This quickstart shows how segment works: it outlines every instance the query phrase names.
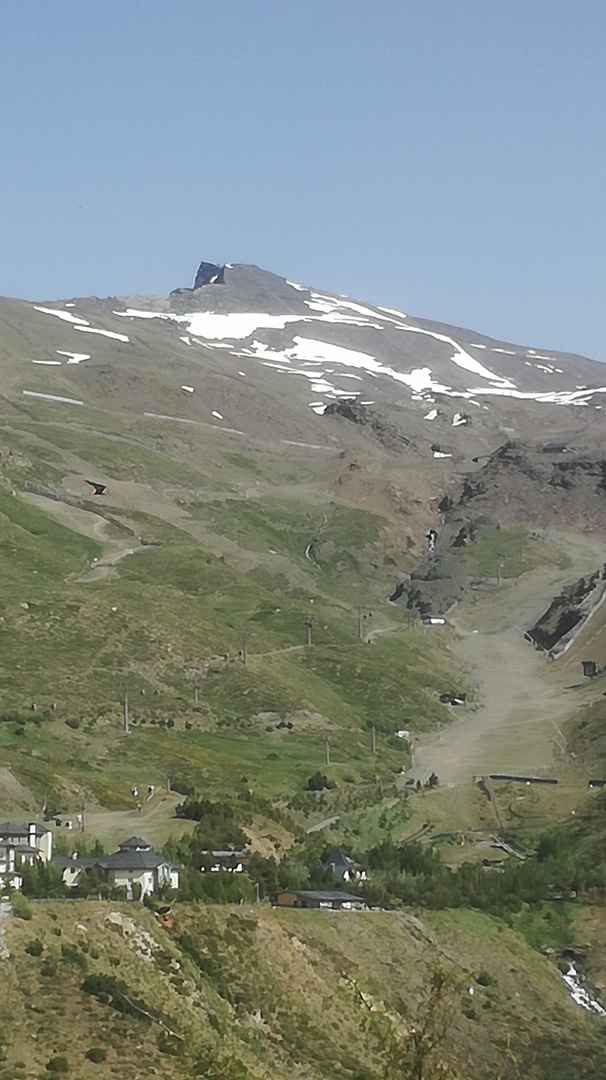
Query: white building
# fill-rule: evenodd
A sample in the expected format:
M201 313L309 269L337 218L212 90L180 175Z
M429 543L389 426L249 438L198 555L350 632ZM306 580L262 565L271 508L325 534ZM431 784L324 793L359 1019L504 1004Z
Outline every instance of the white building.
M48 862L52 857L53 833L37 823L18 824L11 822L2 822L0 826L0 886L4 888L11 887L19 889L22 887L22 876L19 869L24 865L35 865L37 861Z
M56 857L53 862L61 872L64 883L69 887L75 886L83 872L94 871L100 879L106 882L112 887L125 888L128 899L133 899L135 892L140 894L141 898L151 893L157 893L165 884L177 890L179 886L179 869L163 858L152 851L146 841L133 835L121 843L116 851L107 856L92 856L78 857L76 853L71 857Z

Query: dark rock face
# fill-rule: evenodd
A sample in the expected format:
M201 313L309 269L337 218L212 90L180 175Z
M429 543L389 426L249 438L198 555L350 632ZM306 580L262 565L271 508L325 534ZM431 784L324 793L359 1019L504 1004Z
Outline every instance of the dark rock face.
M194 282L193 289L195 290L209 284L224 284L225 270L225 266L220 266L208 262L202 261L197 270Z
M350 422L360 426L367 426L384 446L393 450L401 450L406 446L410 445L410 441L391 423L382 419L366 408L360 405L353 398L331 403L324 409L323 417L338 416Z
M592 612L604 593L603 583L606 579L606 565L587 578L583 578L562 590L536 624L524 636L538 648L549 651L559 645L558 652L564 645L564 639L574 631Z

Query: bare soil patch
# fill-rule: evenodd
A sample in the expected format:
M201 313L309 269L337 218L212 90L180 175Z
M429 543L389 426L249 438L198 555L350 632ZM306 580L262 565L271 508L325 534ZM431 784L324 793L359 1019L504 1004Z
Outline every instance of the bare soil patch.
M495 772L552 772L560 754L553 743L557 729L575 708L574 691L564 689L571 681L571 670L565 659L560 663L551 661L531 647L522 636L530 621L545 608L564 583L593 570L603 557L603 550L596 537L562 536L557 537L572 564L564 571L535 571L454 612L450 617L460 634L452 649L467 667L479 693L479 707L467 706L450 726L420 742L416 749L413 775L423 779L434 769L443 785L471 784L474 775Z

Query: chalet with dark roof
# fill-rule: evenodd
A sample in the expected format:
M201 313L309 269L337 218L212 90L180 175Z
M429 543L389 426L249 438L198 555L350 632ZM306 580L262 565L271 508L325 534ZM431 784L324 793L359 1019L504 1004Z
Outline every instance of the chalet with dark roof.
M335 847L323 861L322 866L325 872L331 872L335 878L346 882L362 880L366 879L366 874L358 868L354 861L348 856L343 851L340 847Z
M146 895L158 892L161 887L168 886L175 889L179 888L179 870L165 858L153 852L146 841L133 835L121 843L116 851L107 856L84 857L80 858L76 853L73 858L58 857L52 861L61 871L64 882L70 887L76 885L81 873L94 871L99 877L113 888L126 888L127 899L133 899L136 894L142 898Z

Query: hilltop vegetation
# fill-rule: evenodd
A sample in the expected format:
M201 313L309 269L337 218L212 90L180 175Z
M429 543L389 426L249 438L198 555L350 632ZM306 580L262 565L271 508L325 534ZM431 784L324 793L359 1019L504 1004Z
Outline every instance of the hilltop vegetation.
M421 1073L451 1077L567 1080L574 1075L598 1080L603 1043L584 1015L559 992L559 973L526 948L515 932L484 916L425 916L379 913L282 912L261 907L236 909L180 905L166 926L141 906L89 903L33 905L32 918L9 923L10 962L4 962L0 996L3 1019L1 1080L64 1070L67 1076L89 1077L118 1070L139 1078L154 1070L173 1080L199 1075L224 1078L304 1076L372 1080L389 1076L396 1042L400 1048L403 1077L409 1030L417 1017L425 1018L426 996L437 970L449 976L440 1005L450 1016L443 1039ZM368 1013L368 1002L374 1002L378 1013Z

